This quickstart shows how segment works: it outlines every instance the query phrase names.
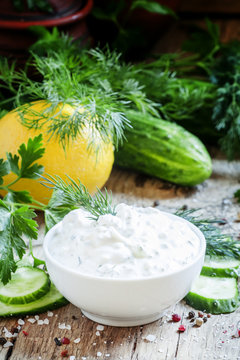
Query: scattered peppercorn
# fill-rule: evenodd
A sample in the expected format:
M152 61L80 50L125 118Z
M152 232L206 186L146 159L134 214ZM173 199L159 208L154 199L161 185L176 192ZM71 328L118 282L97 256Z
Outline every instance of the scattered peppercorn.
M7 341L4 337L0 337L0 345L4 345Z
M159 200L155 200L153 204L153 207L156 207L160 205L160 201Z
M56 337L55 336L54 340L57 346L61 346L62 344L60 340Z
M179 322L181 320L181 316L177 314L173 314L172 317L172 321L175 322Z
M72 315L72 319L75 320L77 320L77 317L74 315Z
M194 318L190 320L191 323L195 321L195 318Z
M23 330L22 333L23 331L24 336L28 336L29 334L29 333Z
M64 344L69 344L70 342L70 340L68 338L64 337L63 337L61 341L63 345Z
M210 318L211 316L211 314L207 314L207 317Z
M221 225L226 225L227 224L227 220L224 218L220 220L219 220L218 224Z
M63 350L61 353L62 358L63 357L67 357L68 355L68 350Z
M203 318L204 315L202 311L201 313L199 310L198 315L198 317Z
M203 318L203 322L206 323L208 319L205 315Z
M191 319L195 318L195 312L194 311L190 311L188 314L188 318Z
M12 327L10 332L13 334L18 333L19 333L19 329L16 327Z
M185 332L186 328L184 325L180 325L178 329L178 332Z
M240 330L238 330L238 334L240 338Z
M197 318L196 320L196 324L198 327L202 326L203 323L203 319L201 318Z

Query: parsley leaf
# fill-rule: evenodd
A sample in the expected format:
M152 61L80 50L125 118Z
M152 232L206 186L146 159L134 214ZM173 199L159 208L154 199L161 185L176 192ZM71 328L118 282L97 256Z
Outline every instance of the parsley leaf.
M67 215L70 211L74 209L74 207L59 207L53 208L55 207L49 207L44 210L45 222L45 228L47 233L54 225L55 225L63 219L65 215Z
M44 169L43 166L37 164L37 163L33 164L34 162L43 156L45 150L42 146L42 136L41 134L33 138L28 140L27 147L25 144L21 144L18 150L20 157L17 155L13 155L10 153L7 154L7 158L10 166L11 171L15 173L20 178L37 179ZM21 156L21 165L18 163Z
M9 166L8 162L3 160L4 159L0 159L0 185L4 184L3 183L3 176L7 175L9 172Z
M37 223L33 219L36 215L33 210L29 208L29 206L18 204L17 206L12 203L5 202L4 200L0 200L0 279L5 285L11 278L11 273L15 271L17 267L17 261L22 258L26 250L26 245L23 237L27 237L31 239L37 239Z
M33 199L29 192L27 190L15 191L11 189L8 189L8 193L7 194L4 198L5 201L17 203L17 202L22 203L27 203L29 204L33 202Z

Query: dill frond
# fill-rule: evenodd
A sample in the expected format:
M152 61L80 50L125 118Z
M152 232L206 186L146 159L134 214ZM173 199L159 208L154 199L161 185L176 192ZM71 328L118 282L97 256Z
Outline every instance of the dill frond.
M193 214L197 212L199 209L182 210L180 209L174 214L181 217L187 220L193 224L201 230L205 237L207 246L206 247L206 255L212 256L216 256L233 257L239 259L240 255L240 245L238 241L234 240L230 235L222 234L220 230L215 224L220 224L222 220L214 219L205 219Z
M100 217L98 216L107 214L116 215L115 208L112 204L112 195L105 188L105 193L101 192L101 190L97 188L97 192L94 197L90 195L86 187L82 184L80 180L75 181L68 176L67 175L68 181L65 181L60 177L56 175L54 176L49 175L40 177L44 180L40 183L43 185L54 191L51 199L48 206L54 208L61 206L76 207L74 208L81 207L88 211L92 215L91 218L96 220Z

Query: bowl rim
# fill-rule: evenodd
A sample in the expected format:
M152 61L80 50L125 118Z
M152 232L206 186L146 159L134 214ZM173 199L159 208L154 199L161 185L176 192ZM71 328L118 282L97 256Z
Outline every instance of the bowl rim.
M5 19L1 19L0 17L0 29L7 29L16 30L14 29L24 30L30 27L31 26L43 26L47 27L62 26L77 22L84 18L89 14L92 9L93 5L93 0L86 0L86 4L79 10L78 10L72 14L64 15L62 17L60 16L54 18L35 20L30 20L30 19L25 21L22 19L17 20Z
M55 259L50 253L48 247L48 243L51 238L51 233L61 225L61 221L52 227L47 233L44 238L43 245L44 254L46 258L56 266L62 270L75 275L79 276L79 278L84 278L87 280L92 280L106 282L127 282L125 283L134 282L142 282L166 278L180 273L190 268L194 265L198 263L204 257L206 249L206 240L204 234L193 224L187 220L168 212L156 209L165 215L175 218L187 224L193 231L197 236L199 240L199 252L197 256L193 258L191 262L183 266L179 269L161 273L157 275L145 277L126 278L122 277L116 277L118 278L110 277L105 277L90 275L82 273L64 265Z

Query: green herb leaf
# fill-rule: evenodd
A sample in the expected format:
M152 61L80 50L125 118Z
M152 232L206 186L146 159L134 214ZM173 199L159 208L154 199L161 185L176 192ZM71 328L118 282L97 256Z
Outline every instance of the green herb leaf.
M164 15L170 15L176 17L177 17L175 12L173 10L166 6L159 4L158 2L145 0L134 0L132 3L131 8L132 10L138 8L142 8L150 12L159 14Z
M219 50L220 46L220 33L218 25L214 24L210 20L206 19L206 23L207 29L203 29L201 28L195 27L195 31L191 33L190 39L188 39L183 43L182 48L185 51L191 52L199 54L203 57L205 57L205 63L209 57L210 61L213 55Z
M71 206L69 207L64 207L48 208L48 207L44 210L45 226L46 232L47 232L55 225L63 219L65 215L67 215L70 211L74 209L76 207Z
M23 236L36 239L37 237L37 223L32 219L37 216L28 206L20 205L17 206L12 203L10 203L0 200L0 279L5 285L11 278L11 273L15 271L17 267L17 261L21 259L26 250L26 245L23 239Z
M102 20L113 21L111 22L117 23L117 18L124 8L125 6L125 0L120 0L116 2L114 1L108 1L107 6L106 6L103 8L102 8L95 6L94 7L91 13L95 18Z
M33 202L33 199L29 192L25 190L19 191L13 191L12 189L8 189L8 193L7 194L4 198L4 199L6 202L21 203L25 203L29 204Z
M240 189L238 190L234 193L234 197L236 198L239 203L240 201Z
M207 246L206 247L206 255L214 256L218 256L233 257L239 259L240 257L240 249L239 242L234 240L232 237L221 233L220 229L213 224L220 224L222 220L212 219L214 220L208 219L203 219L198 216L191 215L199 210L196 209L186 210L179 209L175 214L191 222L202 231L205 237Z
M36 164L32 164L37 160L43 156L45 150L42 146L42 135L40 134L33 139L29 138L27 145L21 144L18 150L20 157L17 155L13 155L10 153L7 154L8 163L12 172L16 174L19 178L23 178L36 179L40 176L36 174L41 174L44 170L43 166ZM21 156L21 163L19 166L19 160Z
M3 176L7 175L10 171L9 167L9 163L8 162L3 160L4 159L0 159L0 185L4 184L3 183Z
M54 193L49 205L52 208L61 206L66 207L66 206L70 209L82 207L86 210L91 214L93 219L97 220L100 215L110 214L115 215L115 208L112 204L112 200L111 193L109 194L105 188L105 193L102 193L98 188L96 195L92 197L85 186L81 183L80 179L76 182L67 175L68 181L65 181L60 177L56 175L54 177L47 174L47 177L41 176L43 180L41 184L57 192L58 193Z

